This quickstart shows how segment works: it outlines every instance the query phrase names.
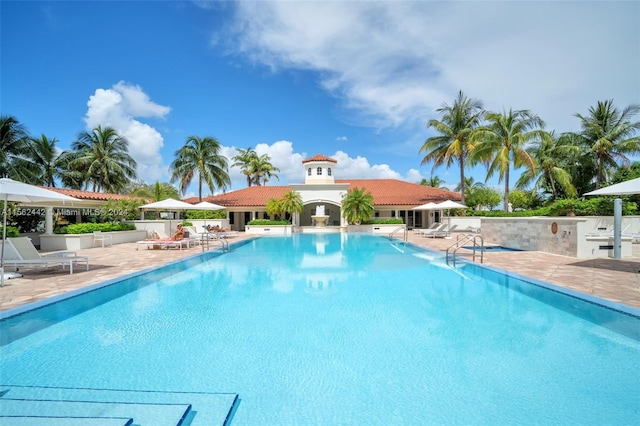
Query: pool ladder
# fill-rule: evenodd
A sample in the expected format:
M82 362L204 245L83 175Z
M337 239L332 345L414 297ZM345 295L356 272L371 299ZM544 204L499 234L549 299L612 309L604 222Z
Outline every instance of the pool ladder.
M403 240L406 242L408 238L408 231L406 225L403 225L397 228L388 235L389 240L392 240L395 234L401 231L403 231Z
M206 246L206 250L209 250L209 244L212 242L219 242L221 245L222 252L228 252L229 250L229 244L227 240L223 238L211 238L203 236L203 237L201 241L202 250L204 253L205 249L205 244Z
M457 251L461 248L463 244L472 243L472 259L475 263L477 249L479 248L480 254L480 263L483 263L484 245L484 241L482 236L478 234L461 234L457 236L456 241L446 248L446 258L445 258L447 265L449 262L449 256L451 253L453 266L455 266L456 258Z

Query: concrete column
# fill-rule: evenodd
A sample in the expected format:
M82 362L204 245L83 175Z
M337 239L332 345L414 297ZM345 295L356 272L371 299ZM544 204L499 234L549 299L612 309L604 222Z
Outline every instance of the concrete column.
M618 198L614 200L614 259L621 259L622 249L622 242L621 238L622 230L622 200Z
M49 235L53 234L53 207L46 207L45 210L45 234Z

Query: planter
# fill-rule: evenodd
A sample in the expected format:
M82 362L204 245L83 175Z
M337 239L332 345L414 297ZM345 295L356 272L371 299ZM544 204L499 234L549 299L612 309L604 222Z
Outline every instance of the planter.
M52 251L65 250L76 251L82 249L86 249L94 247L94 238L92 233L90 234L44 234L40 235L40 249L43 251ZM138 241L147 238L147 232L143 230L133 230L131 231L125 231L103 232L103 234L112 236L112 244L118 244Z

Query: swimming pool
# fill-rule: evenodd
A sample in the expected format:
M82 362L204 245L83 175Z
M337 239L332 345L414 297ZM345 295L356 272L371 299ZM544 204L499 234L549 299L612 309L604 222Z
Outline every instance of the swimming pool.
M237 393L240 398L231 425L312 424L632 424L640 414L640 319L633 313L616 312L612 303L603 307L507 276L494 269L469 264L449 269L439 254L371 235L335 234L297 234L292 237L258 238L221 256L204 255L207 260L174 265L56 305L45 314L32 312L1 322L3 336L10 328L16 338L1 347L2 382L25 385L175 391Z

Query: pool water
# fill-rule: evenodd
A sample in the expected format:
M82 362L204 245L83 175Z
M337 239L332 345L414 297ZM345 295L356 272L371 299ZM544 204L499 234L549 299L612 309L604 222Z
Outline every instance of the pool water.
M450 269L439 254L371 235L335 234L297 234L292 237L264 237L171 274L134 277L130 288L118 297L71 316L76 301L61 302L54 310L65 319L7 343L1 349L1 382L25 385L176 391L238 393L241 399L231 425L545 424L635 424L640 416L640 318L587 302L472 264ZM1 327L37 321L25 314L22 319L5 319Z

